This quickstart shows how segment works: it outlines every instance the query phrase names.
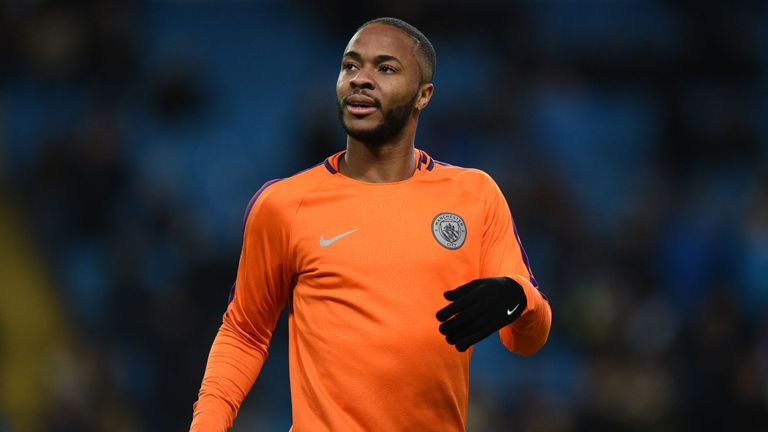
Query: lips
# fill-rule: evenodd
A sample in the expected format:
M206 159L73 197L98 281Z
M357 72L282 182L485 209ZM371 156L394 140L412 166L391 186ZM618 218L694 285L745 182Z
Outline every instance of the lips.
M359 94L353 94L345 98L344 101L347 111L356 116L364 116L373 113L378 107L376 100L367 95Z

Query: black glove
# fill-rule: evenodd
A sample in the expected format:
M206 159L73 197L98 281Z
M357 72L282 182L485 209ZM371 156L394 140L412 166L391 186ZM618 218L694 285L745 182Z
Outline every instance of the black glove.
M495 277L474 280L453 290L444 293L444 298L453 302L436 313L437 319L442 323L439 327L440 332L445 335L448 343L456 346L457 350L461 352L465 351L471 346L516 320L520 316L527 306L527 301L523 288L515 281L507 277Z

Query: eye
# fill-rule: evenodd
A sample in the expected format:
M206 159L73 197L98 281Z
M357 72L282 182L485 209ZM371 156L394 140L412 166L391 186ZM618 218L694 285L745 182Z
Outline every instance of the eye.
M393 73L397 71L395 68L391 66L386 64L383 64L379 66L379 70L382 72L387 73Z
M349 62L346 62L342 64L342 69L345 70L352 70L357 68L357 65L353 63Z

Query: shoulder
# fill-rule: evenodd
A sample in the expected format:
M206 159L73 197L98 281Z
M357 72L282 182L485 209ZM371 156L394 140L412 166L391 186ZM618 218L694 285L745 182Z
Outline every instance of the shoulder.
M436 161L435 171L441 178L450 180L450 189L454 191L458 190L473 197L473 205L477 205L487 213L493 213L503 206L506 207L507 203L504 194L492 176L483 170L476 168L469 168L456 166Z
M486 172L477 168L470 168L457 166L437 161L436 162L435 173L444 178L449 179L457 183L461 188L470 188L476 191L495 194L499 189L493 178Z
M288 217L292 216L300 204L304 196L309 191L329 177L329 173L322 163L288 177L270 180L264 183L254 194L247 205L243 220L245 226L250 219L257 216L261 219L268 218L268 219Z

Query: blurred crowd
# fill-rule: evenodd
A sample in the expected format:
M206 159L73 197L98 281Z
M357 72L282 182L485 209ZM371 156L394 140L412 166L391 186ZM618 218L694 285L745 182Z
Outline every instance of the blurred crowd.
M539 284L552 303L554 321L548 344L530 359L509 354L495 337L475 347L470 383L469 431L768 431L768 123L768 4L732 1L710 6L647 1L394 2L386 7L339 2L5 1L0 11L0 431L168 431L188 428L211 342L220 323L239 258L242 215L250 196L267 180L290 175L345 147L332 100L342 48L360 23L378 16L397 16L422 29L437 50L436 94L421 119L416 145L439 160L489 171L505 192ZM287 430L291 423L285 316L278 325L266 365L243 406L234 430Z

